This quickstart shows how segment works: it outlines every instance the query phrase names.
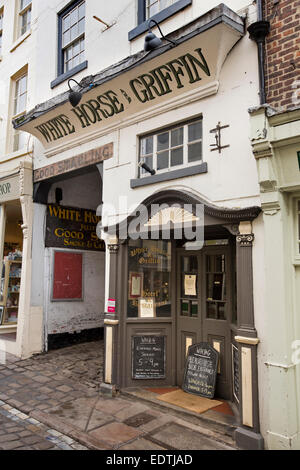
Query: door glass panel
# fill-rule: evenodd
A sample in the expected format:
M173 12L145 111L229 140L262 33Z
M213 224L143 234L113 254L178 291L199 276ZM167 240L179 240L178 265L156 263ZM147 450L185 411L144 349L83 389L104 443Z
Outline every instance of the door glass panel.
M180 301L180 315L187 317L198 317L198 301L197 297L198 293L198 261L197 256L189 256L181 256L181 278Z
M225 255L206 255L206 297L206 314L207 318L226 320L226 287L225 264Z

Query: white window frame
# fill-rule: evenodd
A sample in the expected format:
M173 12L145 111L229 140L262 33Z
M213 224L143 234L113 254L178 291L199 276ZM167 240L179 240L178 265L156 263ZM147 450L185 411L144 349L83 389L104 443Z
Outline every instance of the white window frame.
M28 97L28 70L26 69L21 73L13 79L13 92L12 115L12 119L16 119L26 114L26 110ZM12 135L12 142L11 146L14 153L22 149L25 146L21 146L18 142L18 148L15 148L15 140L20 138L20 134L27 134L20 130L14 129ZM18 92L18 82L24 78L26 76L26 92L19 95ZM24 95L26 94L25 104L24 108L16 112L17 108L17 102L19 97Z
M138 147L139 151L138 156L138 162L145 163L150 167L147 161L147 155L141 156L141 143L143 138L153 137L153 153L148 155L152 155L152 164L151 169L155 170L156 174L162 174L197 165L203 162L203 119L201 115L200 117L178 123L178 124L160 129L154 132L139 136L139 143ZM195 140L190 142L188 140L188 126L197 122L201 122L202 132L201 138ZM201 158L192 162L188 161L188 146L197 143L201 143ZM172 150L183 147L183 163L179 165L171 166L170 158L171 148ZM183 144L177 146L171 147L171 142L170 137L171 131L178 129L183 127ZM157 151L157 136L158 136L169 131L169 149ZM157 167L157 155L167 150L169 151L169 166L166 168L158 170ZM151 175L140 167L138 177L141 178L146 178Z
M25 31L22 31L22 20L25 14L28 14L29 11L31 15L32 2L30 1L23 9L22 6L22 0L18 0L18 37L20 37L24 35L29 29L30 31L31 23L31 16L30 17L30 21L29 23L27 22Z

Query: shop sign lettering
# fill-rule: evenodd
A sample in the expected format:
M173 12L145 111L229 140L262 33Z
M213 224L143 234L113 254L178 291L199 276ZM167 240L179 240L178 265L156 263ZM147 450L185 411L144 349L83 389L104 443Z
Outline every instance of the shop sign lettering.
M49 204L47 208L46 236L45 241L45 247L61 247L75 249L101 251L105 251L105 246L104 241L98 238L96 232L96 226L100 219L94 211L86 209L78 209L53 205Z
M199 82L206 76L210 77L211 73L206 60L200 48L196 48L192 53L187 53L130 80L126 90L122 89L116 90L108 90L92 99L86 101L71 109L72 116L61 114L34 127L42 137L47 144L73 134L79 129L83 129L108 120L115 116L123 113L135 104L140 103L144 104L156 100L165 95L174 93L175 90L184 89L187 84L193 84Z
M54 163L45 167L38 169L34 170L34 182L38 182L50 178L76 170L81 168L99 163L113 156L113 142L108 144L97 148L62 161Z

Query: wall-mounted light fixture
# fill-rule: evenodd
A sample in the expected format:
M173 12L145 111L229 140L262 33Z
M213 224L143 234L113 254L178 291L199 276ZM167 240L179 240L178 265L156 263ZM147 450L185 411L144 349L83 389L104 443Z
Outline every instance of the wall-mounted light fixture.
M156 171L155 170L150 168L146 163L139 162L138 165L138 166L142 168L146 171L150 173L151 175L155 175Z
M150 19L148 23L148 32L145 38L144 46L144 50L145 52L154 50L155 48L160 46L161 44L162 46L162 40L155 35L152 31L151 28L151 23L153 23L157 26L162 37L163 38L175 46L177 45L177 43L165 37L162 32L159 25L155 20L151 19Z
M80 88L83 88L77 81L73 79L69 79L68 81L69 91L69 101L73 107L77 106L79 103L82 97L82 93L78 92L80 91L75 91L71 88L70 83L70 81L74 81Z

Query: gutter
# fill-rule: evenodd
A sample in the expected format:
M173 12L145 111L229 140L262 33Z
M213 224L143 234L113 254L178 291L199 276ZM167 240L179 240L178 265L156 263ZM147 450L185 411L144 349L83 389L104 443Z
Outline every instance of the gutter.
M265 37L269 34L270 30L270 22L263 19L263 0L257 0L258 20L257 22L253 23L248 27L248 31L250 35L250 39L254 40L257 44L258 52L259 80L259 84L260 92L259 90L260 98L260 104L262 105L266 103L265 82L265 72L264 68L265 64Z

